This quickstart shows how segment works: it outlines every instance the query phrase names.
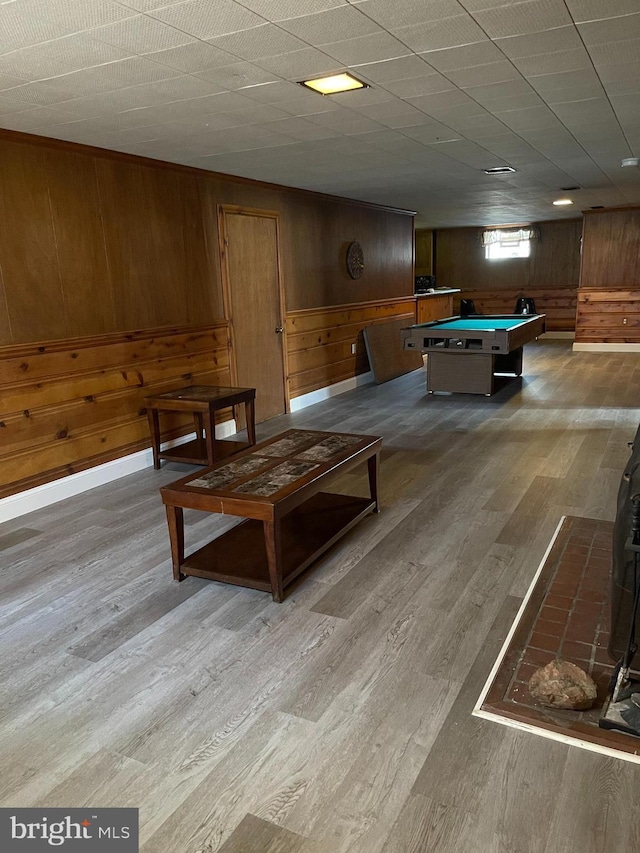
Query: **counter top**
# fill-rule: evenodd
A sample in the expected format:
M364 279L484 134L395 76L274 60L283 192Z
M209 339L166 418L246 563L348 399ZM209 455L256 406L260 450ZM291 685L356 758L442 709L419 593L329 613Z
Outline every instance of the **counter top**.
M414 294L418 299L423 298L445 295L459 293L461 292L461 289L444 288L435 288L433 291L424 293L418 293Z

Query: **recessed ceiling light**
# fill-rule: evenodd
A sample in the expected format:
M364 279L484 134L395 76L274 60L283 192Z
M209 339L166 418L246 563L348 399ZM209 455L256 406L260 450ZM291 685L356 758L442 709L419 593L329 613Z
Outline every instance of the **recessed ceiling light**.
M557 206L561 206L572 205L573 201L570 199L562 198L564 199L560 199L553 201L553 205Z
M482 170L487 174L495 174L512 173L517 172L515 168L508 166L504 166L500 167L494 167L487 169Z
M299 84L325 95L334 94L364 88L369 88L369 85L359 80L347 72L334 75L301 81Z

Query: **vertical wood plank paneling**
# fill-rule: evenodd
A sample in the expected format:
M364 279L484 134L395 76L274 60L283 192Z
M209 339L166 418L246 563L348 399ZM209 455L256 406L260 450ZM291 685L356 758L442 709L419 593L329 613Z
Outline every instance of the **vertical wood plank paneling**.
M149 216L149 206L145 193L143 169L137 165L104 159L96 161L100 198L104 221L104 229L117 329L149 328L155 326L155 306L157 297L149 294L148 277L152 268L148 242ZM153 268L158 268L161 264L156 262Z
M114 306L109 273L94 158L69 151L42 149L45 156L54 230L64 299L64 309L68 328L72 330L82 329L85 335L96 335L114 331L116 327ZM74 186L82 185L82 193L74 193Z
M640 208L630 208L623 210L610 210L587 212L584 217L582 262L580 282L580 287L612 287L626 289L640 283Z
M458 288L465 290L483 290L518 289L525 293L536 288L557 287L577 288L579 277L581 220L568 221L536 223L540 227L541 239L532 243L532 253L529 259L508 259L497 261L489 261L484 258L484 251L479 239L482 228L442 229L436 232L436 278L438 286Z
M182 226L184 251L182 281L182 290L186 307L186 322L200 323L203 318L224 316L221 293L220 272L220 264L217 249L217 223L213 220L213 228L209 230L205 209L205 201L202 183L198 181L194 175L180 175L179 182L180 219Z
M22 145L0 140L0 161L2 165L2 181L0 187L0 254L5 292L13 341L19 342L41 338L63 337L68 334L48 186L48 168L45 148L33 150Z

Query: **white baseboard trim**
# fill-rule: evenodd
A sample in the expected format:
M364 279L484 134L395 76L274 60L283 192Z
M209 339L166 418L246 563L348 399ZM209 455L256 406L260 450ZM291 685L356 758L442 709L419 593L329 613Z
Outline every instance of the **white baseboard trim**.
M363 385L372 383L374 380L373 373L369 370L368 372L339 382L311 392L301 395L290 400L290 411L293 413L314 404L354 389Z
M72 497L99 486L152 466L153 462L152 450L149 448L111 461L7 497L0 501L0 523L11 520L67 498ZM216 438L226 438L236 432L235 419L216 425ZM195 432L163 444L161 448L166 449L186 442L195 438Z
M640 343L574 343L573 348L574 351L609 353L615 352L624 353L636 353L640 352Z

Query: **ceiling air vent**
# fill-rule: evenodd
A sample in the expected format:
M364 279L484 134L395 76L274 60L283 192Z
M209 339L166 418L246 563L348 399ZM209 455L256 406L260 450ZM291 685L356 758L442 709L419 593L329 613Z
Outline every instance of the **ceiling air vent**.
M482 170L487 174L496 174L513 173L517 171L514 168L509 166L503 166L501 167L495 167Z

